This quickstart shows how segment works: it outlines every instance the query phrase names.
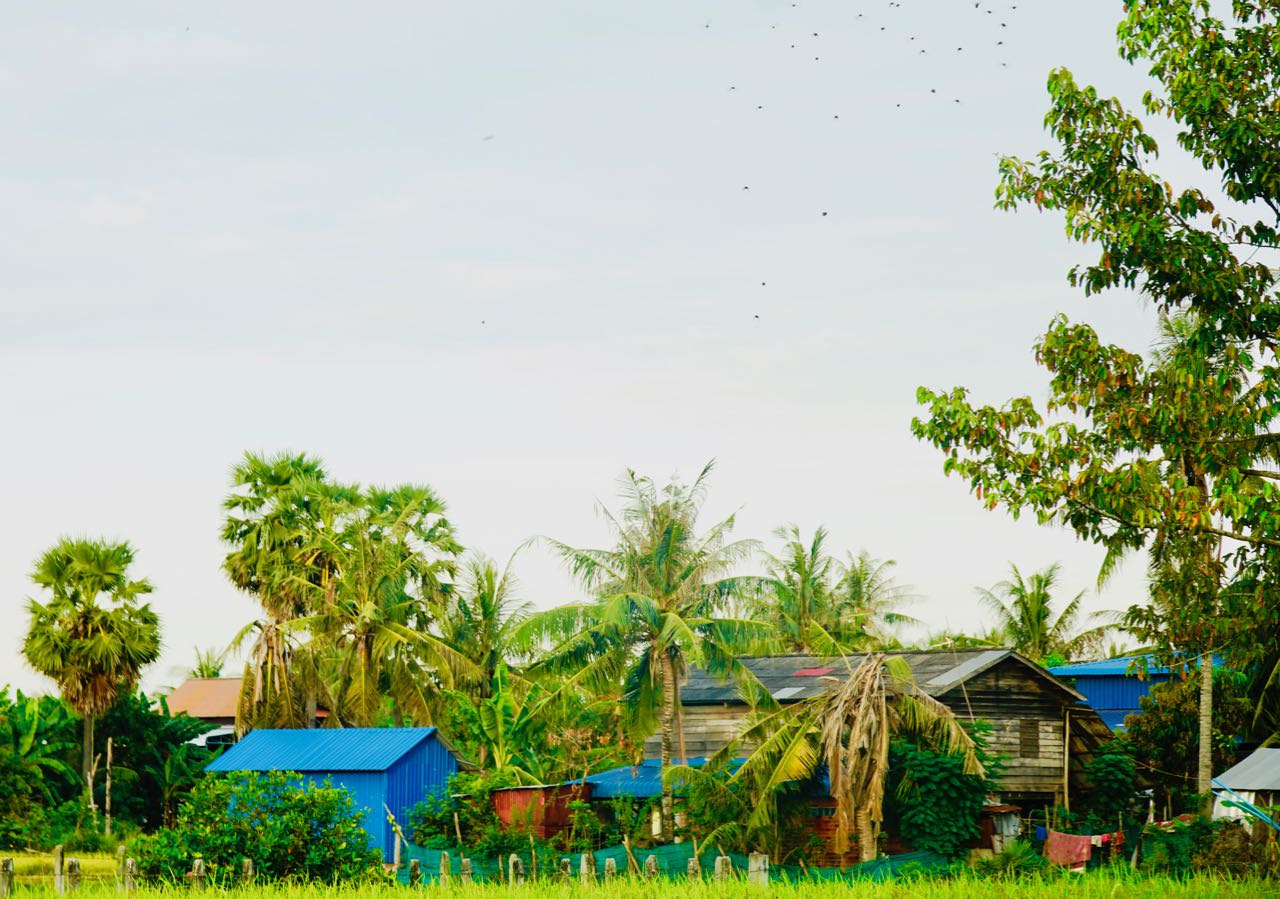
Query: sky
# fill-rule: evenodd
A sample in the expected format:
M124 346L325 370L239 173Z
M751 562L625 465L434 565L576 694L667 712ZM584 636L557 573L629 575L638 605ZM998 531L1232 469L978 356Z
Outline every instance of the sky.
M611 502L624 467L665 480L717 459L705 520L736 514L736 536L766 540L777 525L828 526L832 547L895 560L897 577L921 596L911 611L932 630L986 626L973 588L1001 580L1012 560L1025 571L1061 562L1064 597L1088 589L1088 609L1121 608L1143 596L1142 564L1132 563L1100 594L1093 589L1102 553L1064 531L984 510L910 432L917 386L968 386L982 402L1047 393L1030 346L1055 313L1064 312L1133 349L1150 345L1155 315L1134 295L1085 298L1066 283L1066 270L1090 251L1067 242L1058 217L992 209L1000 153L1028 156L1047 146L1045 75L1057 65L1134 103L1145 82L1114 53L1119 0L1048 3L690 0L646 2L139 3L7 4L0 19L0 466L6 486L0 526L0 685L44 687L19 656L33 559L63 534L129 539L163 624L164 656L145 678L150 689L179 682L197 647L223 647L256 611L222 576L219 525L231 467L245 451L302 450L322 457L334 478L361 483L427 482L444 497L463 544L502 560L533 534L594 546L609 539L595 504ZM524 598L543 608L580 596L555 559L535 548L515 560Z

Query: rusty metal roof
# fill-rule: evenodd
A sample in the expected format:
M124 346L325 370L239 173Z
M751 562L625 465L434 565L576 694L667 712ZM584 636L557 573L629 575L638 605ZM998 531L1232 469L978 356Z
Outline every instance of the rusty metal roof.
M183 712L192 717L207 720L234 719L242 682L240 677L230 678L190 678L166 697L166 702L171 714L176 715Z

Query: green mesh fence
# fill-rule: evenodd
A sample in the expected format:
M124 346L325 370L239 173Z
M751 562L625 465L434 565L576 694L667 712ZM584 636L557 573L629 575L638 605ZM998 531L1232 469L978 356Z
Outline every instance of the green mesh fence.
M818 880L823 881L888 880L907 874L935 872L947 868L947 859L934 853L921 851L885 857L844 869L822 868L794 865L770 866L770 879L780 881ZM692 844L681 843L633 850L636 862L643 871L650 856L655 859L660 877L683 877L687 875L689 861L693 854ZM402 850L402 866L397 876L401 882L407 882L409 860L419 860L423 882L438 880L442 853L449 852L452 876L460 875L462 854L456 848L444 850L407 845ZM493 882L505 880L507 859L469 857L474 880ZM536 871L540 877L559 876L563 857L569 859L571 876L578 877L580 854L559 854L548 857L539 854ZM618 845L593 852L597 877L603 877L607 861L612 858L620 875L628 872L629 862L625 847ZM715 851L699 852L699 860L704 878L712 876L716 855ZM747 855L729 854L736 875L745 876L748 864ZM532 876L535 866L528 850L518 854L524 867L526 878Z

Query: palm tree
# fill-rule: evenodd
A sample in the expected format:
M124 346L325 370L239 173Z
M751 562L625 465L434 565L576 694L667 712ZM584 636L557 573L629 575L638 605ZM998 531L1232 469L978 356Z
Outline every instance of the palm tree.
M913 736L923 745L964 757L963 773L980 777L984 772L974 741L948 707L919 690L907 665L901 659L870 652L856 668L845 658L847 676L839 685L821 695L776 709L764 716L727 745L706 766L713 771L737 755L742 745L755 744L755 748L730 779L749 786L753 809L745 822L734 822L737 828L758 832L770 828L777 816L776 795L784 783L810 780L824 767L829 781L829 793L836 803L837 833L836 852L846 853L849 833L856 832L863 862L876 857L892 736ZM663 782L695 776L689 769L674 768Z
M445 506L429 487L408 485L388 490L375 488L355 494L354 500L340 499L323 513L332 526L312 533L301 553L303 559L324 565L320 578L306 570L294 575L294 585L313 614L293 623L311 634L310 652L321 669L335 723L371 727L387 702L395 719L430 723L439 688L452 688L455 670L474 677L474 666L449 643L430 631L432 598L439 595L446 580L454 575L454 555L460 550L444 517Z
M1069 601L1055 618L1053 594L1060 574L1060 566L1056 563L1025 578L1016 565L1010 563L1011 578L998 583L991 589L977 588L981 603L997 615L997 624L1011 647L1037 662L1042 662L1051 655L1059 655L1069 660L1099 644L1109 625L1100 625L1078 633L1074 629L1081 615L1082 591ZM1105 614L1094 613L1088 620L1103 618Z
M475 673L455 672L453 679L464 686L465 690L478 699L487 698L499 666L521 652L519 629L532 612L532 605L517 598L518 583L511 569L515 555L500 570L491 559L474 553L467 562L463 581L441 597L434 614L440 635L456 652L467 660Z
M896 566L895 560L877 560L864 550L855 557L851 552L839 570L839 575L835 590L840 607L845 614L857 617L869 638L881 645L893 639L893 633L899 626L919 624L918 620L899 610L919 598L910 587L897 584L890 571Z
M610 549L579 549L557 541L547 541L564 560L575 579L596 597L591 601L564 606L533 617L525 633L557 639L547 655L529 669L534 675L544 672L565 675L565 686L585 685L602 693L622 681L633 720L641 727L651 723L657 712L661 720L662 768L671 765L680 704L680 682L691 663L717 674L747 676L735 657L735 649L767 629L757 621L721 615L742 585L730 573L756 550L754 541L729 541L734 522L733 515L715 524L703 535L696 532L712 466L709 462L690 487L674 482L662 488L628 469L620 480L623 509L616 515L601 509L616 541ZM673 791L664 785L661 803L662 838L668 842L672 837Z
M754 605L753 617L769 625L766 649L776 648L787 652L818 651L849 651L866 640L867 635L860 619L842 615L834 587L837 564L825 549L828 531L820 525L807 542L798 527L793 524L777 528L774 533L784 543L778 555L764 553L766 576L759 581L762 588Z
M221 678L227 653L225 649L220 651L212 648L203 650L196 646L195 651L195 664L189 672L190 678L205 679Z
M134 551L127 542L114 543L87 539L62 539L38 559L31 579L52 595L47 604L29 599L30 627L23 645L23 654L34 669L56 681L66 703L83 719L82 774L92 807L94 719L110 709L122 694L133 691L143 669L159 657L160 641L158 618L148 604L139 604L137 599L153 590L147 579L130 580L128 570L134 559Z

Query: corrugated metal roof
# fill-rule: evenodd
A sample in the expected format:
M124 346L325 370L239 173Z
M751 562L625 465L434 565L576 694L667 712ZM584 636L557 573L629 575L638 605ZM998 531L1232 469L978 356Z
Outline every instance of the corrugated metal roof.
M1168 667L1156 664L1153 656L1129 656L1110 659L1098 660L1052 667L1048 670L1056 676L1064 677L1117 675L1122 676L1136 676L1142 662L1146 661L1145 674L1154 675L1169 675ZM1134 665L1135 661L1141 664Z
M901 658L912 671L916 684L925 692L934 696L942 695L967 680L1010 657L1017 659L1079 699L1080 694L1055 680L1044 670L1010 650L1000 649L943 650L888 652L885 656ZM751 671L769 693L779 699L801 700L825 693L847 677L845 662L808 655L782 655L765 657L743 657L739 660ZM736 683L710 675L698 667L692 667L687 682L681 689L681 702L686 705L742 703ZM848 665L854 669L864 660L866 654L853 654L848 657ZM825 668L832 669L830 674L814 676L808 672Z
M185 713L192 717L206 720L225 719L234 719L241 687L241 678L190 678L166 696L166 703L171 714Z
M297 730L256 729L208 765L206 771L259 771L278 770L302 772L347 771L384 771L416 746L436 733L436 727L420 728L336 728Z
M1280 790L1280 748L1264 748L1258 750L1216 778L1232 790L1261 791L1273 791Z

